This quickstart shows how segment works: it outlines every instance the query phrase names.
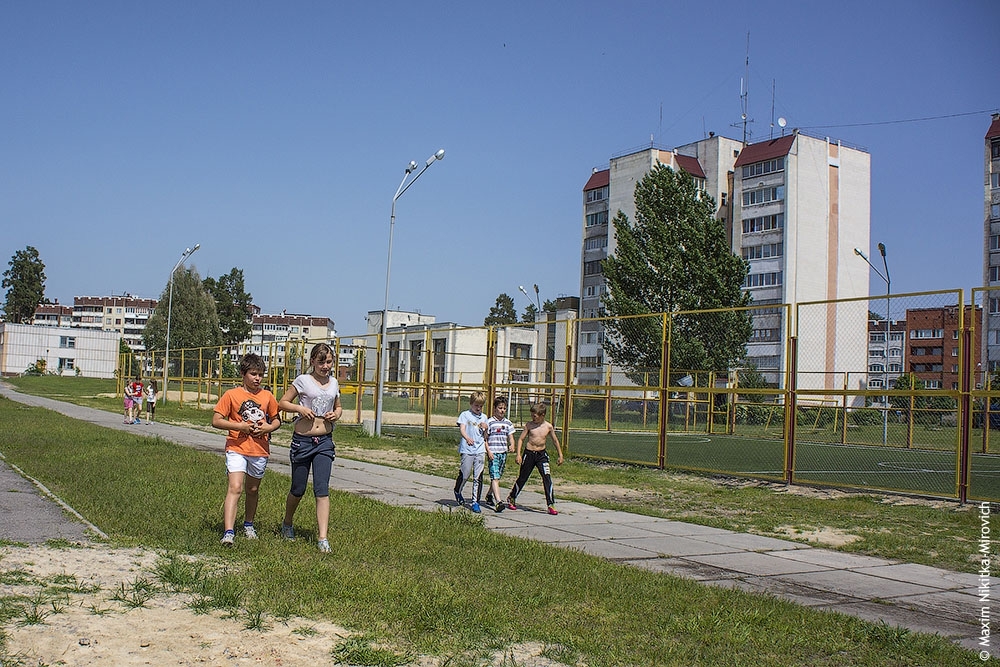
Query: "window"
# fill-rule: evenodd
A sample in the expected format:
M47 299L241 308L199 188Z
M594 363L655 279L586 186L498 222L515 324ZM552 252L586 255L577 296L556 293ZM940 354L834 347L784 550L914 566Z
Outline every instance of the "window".
M1000 188L1000 171L995 173L991 173L991 188Z
M943 329L921 329L919 330L911 330L910 335L910 339L924 339L943 338Z
M989 269L989 282L995 282L1000 281L1000 267L996 266L990 266Z
M990 251L995 251L1000 250L1000 235L990 235L989 246Z
M886 355L884 349L881 348L877 349L870 349L868 353L868 357L879 357L884 358Z
M71 349L75 348L75 337L61 336L59 340L59 347Z
M882 373L885 371L885 367L881 364L869 364L869 372L876 373Z
M742 255L744 260L762 259L780 256L783 254L783 243L773 243L754 246L750 246L742 248Z
M991 204L990 211L990 215L991 219L1000 219L1000 204Z
M596 356L585 356L580 358L580 363L581 367L588 368L596 368L600 366L600 358Z
M930 389L939 389L943 386L940 380L925 380L925 388Z
M586 199L587 203L604 200L608 198L609 186L606 186L586 191Z
M601 249L606 248L608 244L608 240L607 236L600 236L598 237L588 238L585 242L585 250Z
M784 199L784 186L776 186L772 187L767 187L743 192L743 205L747 206L767 203L775 201L780 201Z
M877 389L883 387L883 381L880 379L871 379L868 383L868 387Z
M749 362L753 363L756 368L760 370L776 370L780 369L780 357L777 355L768 355L766 356L748 356L747 358Z
M608 223L608 211L604 211L586 215L586 226L589 227Z
M745 280L744 287L749 288L771 286L777 286L782 284L782 272L771 272L765 273L749 274Z
M894 364L890 363L887 368L889 373L901 373L902 367L899 363Z
M954 373L958 373L958 365L952 365L952 369L951 372Z
M991 155L992 159L996 159L1000 158L1000 140L994 139L991 143Z
M751 337L748 342L752 343L757 342L774 342L780 340L780 330L777 328L766 328L762 329L753 329Z
M952 350L952 354L951 356L957 357L958 355L959 350L957 347L953 347Z
M780 157L773 159L764 161L748 165L742 167L742 177L747 178L780 171L784 169L784 157Z
M510 354L511 358L519 360L529 360L531 355L531 345L524 344L510 343Z
M744 234L773 230L783 228L783 214L775 214L771 215L758 217L747 219L742 221L743 229Z
M68 358L58 358L58 371L61 372L67 370L74 370L75 366L74 363L74 359Z
M885 342L885 333L869 333L869 342L877 343L878 342Z
M602 273L601 261L591 261L584 263L584 275L596 275Z
M447 339L441 338L432 340L433 350L433 366L432 373L434 382L443 382L445 373L445 359L447 343Z

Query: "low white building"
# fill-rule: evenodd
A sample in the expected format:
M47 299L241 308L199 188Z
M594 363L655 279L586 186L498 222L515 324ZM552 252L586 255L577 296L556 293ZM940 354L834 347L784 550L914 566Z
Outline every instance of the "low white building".
M21 375L31 366L41 360L45 362L46 372L64 375L77 375L100 378L114 378L117 365L121 333L92 329L0 323L0 375L7 376Z

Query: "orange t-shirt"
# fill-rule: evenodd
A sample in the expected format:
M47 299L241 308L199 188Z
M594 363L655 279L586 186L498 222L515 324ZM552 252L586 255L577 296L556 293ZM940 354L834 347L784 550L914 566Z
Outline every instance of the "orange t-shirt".
M215 406L214 412L221 414L228 420L238 422L244 421L251 422L264 420L269 424L278 417L278 408L276 400L270 391L262 389L253 394L241 386L226 391ZM248 456L269 456L269 434L254 436L229 429L225 447L226 451L233 451Z

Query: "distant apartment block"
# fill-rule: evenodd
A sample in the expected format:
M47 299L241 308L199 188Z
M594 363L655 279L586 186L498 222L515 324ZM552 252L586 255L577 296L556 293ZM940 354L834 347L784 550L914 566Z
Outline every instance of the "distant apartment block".
M887 321L883 319L869 319L868 324L868 350L867 389L893 388L895 382L904 372L903 364L906 335L906 320Z
M784 371L786 324L777 305L868 296L869 267L852 253L854 248L869 248L870 208L870 154L859 148L796 131L789 135L745 146L737 140L714 136L670 150L652 147L611 158L608 169L594 171L583 189L583 242L581 256L581 296L578 355L579 384L600 384L606 372L602 323L586 320L602 315L601 300L607 289L600 263L616 250L611 220L619 210L635 220L634 189L637 182L658 162L691 175L699 188L713 197L717 205L716 218L724 223L733 252L743 257L751 267L743 287L751 293L756 309L746 360L758 368L770 383L779 384ZM826 310L822 322L812 322L813 334L800 341L800 355L810 355L826 368L867 368L867 314L863 300L855 305ZM834 383L833 373L810 373L808 383ZM834 340L851 342L833 345Z
M318 317L302 314L291 314L284 312L277 314L261 314L258 307L254 307L250 339L241 345L242 352L252 352L261 356L268 365L275 364L281 365L285 364L286 350L290 343L308 343L329 342L336 338L335 322L327 317Z
M61 327L71 327L73 319L73 307L61 304L57 300L51 304L41 304L37 307L31 324L40 326Z
M986 311L984 350L985 368L989 371L1000 370L1000 113L993 113L991 124L985 136L984 157L984 237L983 284L992 288L987 294L983 305Z
M74 301L71 326L82 328L117 332L133 351L140 351L145 349L142 339L142 334L147 321L157 306L157 301L125 294L120 296L108 296L94 297L90 296L74 297Z
M907 309L906 314L907 337L905 355L906 370L924 383L925 388L953 390L959 390L960 343L959 310L957 306L947 307ZM973 369L981 362L982 332L982 311L981 307L968 305L963 308L964 327L975 326L976 338L973 342Z

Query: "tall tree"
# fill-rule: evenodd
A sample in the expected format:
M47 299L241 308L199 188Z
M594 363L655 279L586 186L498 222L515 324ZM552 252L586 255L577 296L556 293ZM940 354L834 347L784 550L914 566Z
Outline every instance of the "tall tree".
M223 343L227 345L235 345L249 338L252 327L251 315L252 297L245 289L243 270L235 267L227 274L222 276L217 280L211 277L204 278L203 283L208 292L212 295L215 301L219 322L222 332Z
M604 349L612 361L628 370L634 382L662 364L662 317L620 319L628 316L744 307L750 304L750 295L741 289L749 265L731 252L722 222L714 218L715 202L710 196L698 190L691 176L658 163L635 187L636 218L633 224L621 210L613 219L618 249L602 265L609 289L603 300L607 319ZM745 347L752 331L750 314L744 310L724 310L671 316L671 369L681 376L692 370L727 370L745 355Z
M173 295L171 304L169 279L159 299L157 307L148 320L143 332L143 342L147 350L164 350L166 346L166 333L169 315L170 327L170 350L189 348L219 346L223 342L214 297L207 291L195 268L182 267L173 274Z
M495 305L490 310L489 314L484 320L484 325L488 326L499 325L515 324L518 320L513 298L506 293L502 293L497 297Z
M2 288L7 290L4 307L6 320L15 323L27 323L31 321L38 305L44 302L45 265L41 260L37 249L27 245L24 250L17 250L9 261L9 269L3 273Z
M525 309L521 317L521 321L525 323L534 323L536 319L536 315L538 310L535 304L529 304Z

